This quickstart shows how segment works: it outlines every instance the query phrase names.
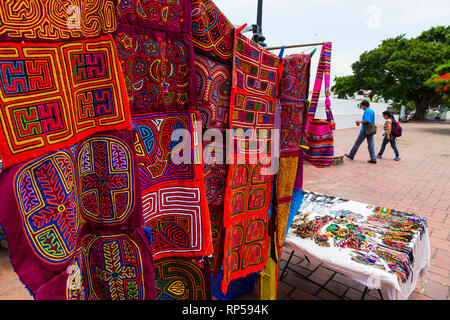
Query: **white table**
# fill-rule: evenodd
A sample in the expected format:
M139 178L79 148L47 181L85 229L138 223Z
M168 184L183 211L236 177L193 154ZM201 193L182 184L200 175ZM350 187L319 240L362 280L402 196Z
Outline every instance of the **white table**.
M413 250L414 261L411 265L412 273L405 282L400 281L395 274L389 271L389 267L386 269L380 269L351 260L351 251L354 249L334 247L332 244L330 247L323 247L318 245L311 239L303 239L295 234L295 228L293 225L289 230L286 238L285 247L294 250L297 255L304 255L310 259L313 259L322 263L329 268L345 275L355 280L370 289L379 289L382 296L392 300L406 300L416 287L418 279L426 272L429 264L430 252L429 236L426 226L421 238L419 232L414 236L409 245ZM352 201L322 195L315 193L307 192L305 196L301 207L298 214L294 219L294 223L302 214L307 212L315 216L321 216L342 210L356 213L360 216L367 217L374 213L374 206Z

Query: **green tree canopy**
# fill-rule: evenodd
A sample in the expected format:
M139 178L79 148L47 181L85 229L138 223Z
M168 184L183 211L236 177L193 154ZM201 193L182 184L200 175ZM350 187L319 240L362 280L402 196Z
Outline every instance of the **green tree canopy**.
M392 100L395 105L406 105L413 102L416 108L416 119L423 119L427 108L437 106L443 102L443 97L425 83L433 76L437 67L450 61L450 26L440 26L424 31L419 37L408 39L403 35L385 40L377 48L363 53L358 61L352 64L353 76L335 77L335 84L332 89L340 96L351 95L358 90L371 90L373 94L380 96L387 100Z

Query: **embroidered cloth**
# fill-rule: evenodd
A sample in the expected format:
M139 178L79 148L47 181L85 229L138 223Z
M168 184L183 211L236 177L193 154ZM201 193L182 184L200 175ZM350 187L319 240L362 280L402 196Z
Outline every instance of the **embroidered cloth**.
M195 260L188 260L180 258L167 258L159 260L155 264L156 300L211 300L211 282L210 267L207 261L199 262Z
M215 256L213 268L215 273L219 273L222 261L223 247L223 223L224 201L227 180L228 166L226 163L224 145L229 119L229 111L231 88L231 68L227 66L214 61L201 55L196 55L196 79L195 83L198 97L197 109L199 112L202 120L203 138L203 151L204 157L203 174L206 193L210 215L214 252Z
M297 170L299 166L303 166L303 159L299 159L304 132L308 114L308 100L310 75L311 55L294 54L284 58L283 65L283 71L280 82L279 95L280 103L282 108L281 113L280 161L277 177L277 194L278 218L277 229L279 252L283 244L290 210L290 205L293 191L296 181L302 181L302 171Z
M211 0L192 0L192 27L191 32L193 36L193 40L194 50L198 53L210 58L216 61L231 65L233 58L234 34L234 27L226 17Z
M235 45L230 113L231 141L232 145L229 156L236 163L229 166L228 179L225 200L224 225L226 229L224 250L222 291L226 294L228 285L230 281L263 269L266 261L268 245L268 211L270 207L272 174L273 170L270 166L272 137L275 125L275 114L277 91L279 58L265 50L254 42L238 33L235 36Z
M120 24L114 35L120 62L122 66L126 87L130 102L131 113L136 114L152 112L179 111L186 111L193 108L196 102L194 82L195 68L192 41L192 36L187 33L174 33L154 30L134 25Z
M11 262L22 281L37 299L154 299L153 265L148 243L142 230L142 206L138 195L139 183L137 179L132 131L111 131L89 137L74 145L7 169L1 174L0 185L2 192L0 220L8 237Z
M0 155L6 168L18 163L73 145L82 139L101 131L131 129L129 109L123 77L120 71L117 56L111 36L107 35L91 40L82 40L65 43L0 43L0 117L2 129L0 133Z
M117 27L116 11L117 0L67 0L63 1L47 0L6 0L0 2L0 41L10 41L19 42L23 41L32 42L50 42L54 41L57 42L73 40L80 40L99 37L104 34L112 33Z
M191 25L191 0L120 0L117 9L118 14L117 18L120 24L127 24L141 26L147 29L166 31L177 33L184 32L189 32Z
M198 136L201 132L201 124L197 112L187 113L156 113L136 115L132 119L136 134L135 145L142 195L145 226L151 228L152 253L155 260L178 257L192 258L212 255L211 231L208 207L205 191L200 160L200 148Z

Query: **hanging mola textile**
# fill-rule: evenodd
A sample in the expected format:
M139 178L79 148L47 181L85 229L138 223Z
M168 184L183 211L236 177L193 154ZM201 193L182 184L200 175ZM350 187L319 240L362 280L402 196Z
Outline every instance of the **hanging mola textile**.
M234 38L234 27L226 17L217 7L212 0L192 0L192 34L195 53L211 59L217 62L223 63L231 66L233 58Z
M32 13L10 1L0 2L0 81L0 110L2 129L0 140L3 161L7 169L0 173L0 188L2 192L0 220L7 236L11 262L20 279L36 299L153 299L155 295L153 262L148 242L143 228L142 206L128 101L125 85L113 39L110 34L118 27L115 15L116 1L103 0L85 1L74 1L70 4L51 1L33 1Z
M276 200L274 204L272 213L275 226L274 238L272 242L275 248L277 259L273 259L272 255L268 255L265 268L260 277L260 298L263 300L275 300L276 296L277 282L280 258L279 259L284 241L288 218L290 209L291 199L296 181L302 180L302 172L296 170L304 164L300 156L302 152L301 148L308 111L308 99L310 72L311 55L294 54L282 59L283 70L279 86L278 97L281 108L281 123L279 168L276 178L275 194Z
M214 255L213 274L220 274L223 255L223 223L224 201L228 168L225 158L224 148L225 144L226 131L228 127L231 89L231 68L233 53L234 27L211 0L192 0L192 33L195 56L196 72L195 85L198 98L197 107L202 119L202 129L204 157L203 174L210 215L212 232Z
M268 211L270 207L272 174L271 162L272 150L272 141L274 132L279 58L236 31L233 67L233 77L230 112L230 126L231 130L229 158L233 163L229 167L227 187L225 199L224 225L226 229L224 249L222 290L225 294L230 281L264 269L268 246Z
M120 1L117 8L118 16L118 27L114 34L114 38L124 74L132 114L155 112L178 111L183 112L193 108L196 102L194 83L194 59L192 37L190 33L191 23L191 5L190 0L175 1L165 0L132 1Z
M201 139L201 116L196 112L197 98L195 80L195 59L191 32L192 20L191 0L170 1L166 0L151 0L147 1L121 1L118 6L118 28L114 34L129 96L132 118L135 134L135 146L137 155L138 173L141 185L145 227L151 246L153 257L155 261L156 292L158 300L209 299L211 295L209 258L212 254L211 225L201 163L202 150Z

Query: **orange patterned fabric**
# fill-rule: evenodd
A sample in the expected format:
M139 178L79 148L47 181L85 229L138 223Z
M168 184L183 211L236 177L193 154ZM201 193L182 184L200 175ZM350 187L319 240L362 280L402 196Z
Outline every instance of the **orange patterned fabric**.
M103 131L131 129L130 115L125 85L112 39L109 35L90 40L83 40L66 43L18 43L13 46L9 43L0 43L0 117L2 129L0 133L0 155L6 167L70 146L92 134Z
M278 79L279 58L261 47L251 40L236 32L235 37L235 50L234 54L230 117L231 139L231 149L228 156L236 163L229 166L227 188L225 196L224 223L226 230L225 235L222 290L226 293L228 285L231 280L246 276L251 273L263 270L266 262L268 246L268 211L270 207L272 176L272 171L270 166L272 142L275 126L275 115Z

